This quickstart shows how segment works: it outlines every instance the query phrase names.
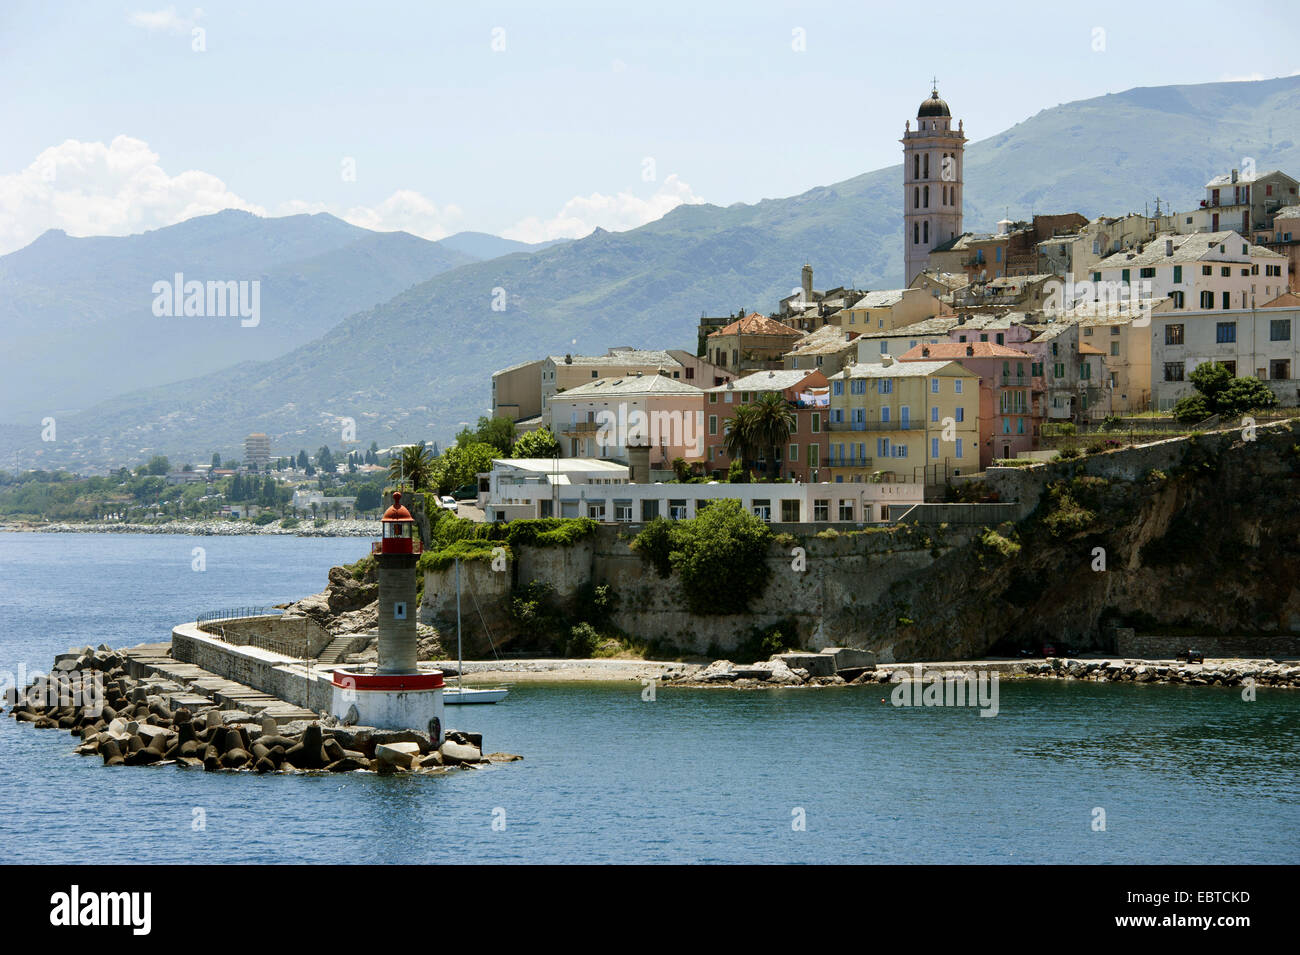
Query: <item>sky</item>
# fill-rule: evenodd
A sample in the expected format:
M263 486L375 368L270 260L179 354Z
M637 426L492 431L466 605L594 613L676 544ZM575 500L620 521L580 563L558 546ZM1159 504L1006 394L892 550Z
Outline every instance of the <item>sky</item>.
M618 3L278 2L181 4L2 0L0 21L0 254L22 247L51 227L76 235L127 235L231 207L269 215L325 211L370 229L408 231L434 240L467 229L533 242L637 227L684 202L736 203L791 195L898 163L902 126L929 93L932 77L973 141L989 137L1049 107L1134 87L1268 78L1299 73L1296 18L1272 17L1267 42L1231 43L1206 38L1223 21L1221 3L1096 3L1059 9L1019 1L974 8L969 3L765 2Z

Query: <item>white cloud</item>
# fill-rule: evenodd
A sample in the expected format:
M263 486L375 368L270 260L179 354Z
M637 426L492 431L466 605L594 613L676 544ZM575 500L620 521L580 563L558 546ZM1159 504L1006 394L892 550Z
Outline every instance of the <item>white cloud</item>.
M171 175L159 164L159 156L143 141L121 134L109 143L70 140L42 151L28 168L14 174L0 174L0 255L21 248L52 227L76 236L133 234L228 209L240 209L264 216L327 212L357 226L376 231L406 231L429 240L438 240L466 227L464 211L455 204L439 205L415 190L398 190L376 205L356 204L345 208L318 201L290 199L269 210L234 193L219 177L198 169ZM666 178L648 198L624 192L573 197L551 218L528 217L503 232L506 237L532 242L585 236L597 227L623 232L659 218L680 204L704 201L674 174Z
M152 32L159 31L166 31L178 33L188 33L204 15L202 8L195 8L190 17L184 17L178 14L174 5L155 11L133 11L128 16L128 22L135 26L141 27Z
M596 193L569 199L555 216L544 220L534 217L524 219L501 233L504 237L527 242L536 242L562 238L577 238L587 235L597 227L613 231L625 231L658 219L679 205L699 203L706 201L674 174L667 177L652 196L643 198L625 191L613 196Z
M1276 77L1267 76L1259 72L1254 72L1247 74L1237 74L1225 73L1221 74L1219 82L1253 82L1276 78L1280 78L1300 75L1300 70L1296 70L1289 73L1280 74Z
M22 247L50 228L60 228L73 235L122 235L167 225L233 207L265 216L265 210L235 194L218 177L196 169L169 176L158 163L159 157L142 141L121 134L110 143L69 141L44 150L29 167L15 174L0 175L0 254Z

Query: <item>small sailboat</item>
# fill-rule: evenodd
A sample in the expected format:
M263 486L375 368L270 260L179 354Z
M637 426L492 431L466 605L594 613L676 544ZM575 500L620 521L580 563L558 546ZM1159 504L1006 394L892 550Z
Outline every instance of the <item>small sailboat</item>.
M445 687L443 694L444 705L479 704L487 704L499 702L507 696L509 690L497 687L487 688L466 688L462 686L463 674L463 658L461 634L461 611L460 560L455 558L455 574L457 594L457 627L458 661L456 685Z

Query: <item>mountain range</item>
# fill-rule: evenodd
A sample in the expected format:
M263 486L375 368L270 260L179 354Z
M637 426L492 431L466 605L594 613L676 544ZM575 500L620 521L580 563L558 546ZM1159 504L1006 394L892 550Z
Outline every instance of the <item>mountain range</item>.
M602 353L611 345L692 348L699 315L771 308L798 283L801 264L812 263L817 287L895 288L902 280L901 168L892 166L794 196L749 204L680 206L655 222L616 235L599 229L582 239L528 252L477 237L439 243L441 258L401 245L411 239L371 234L345 241L334 223L326 223L336 245L297 232L280 259L259 263L268 277L289 269L301 295L320 324L299 316L296 334L318 329L316 337L274 356L244 353L242 363L113 397L59 420L58 441L41 446L38 419L0 429L0 454L18 454L23 467L55 463L89 467L131 462L156 452L200 462L214 451L238 456L244 434L265 430L277 454L340 444L341 420L351 417L361 446L427 438L445 442L462 424L488 411L490 372L523 359L567 352ZM1257 169L1300 170L1300 76L1276 80L1135 89L1054 107L966 147L965 229L990 231L995 219L1064 212L1117 215L1150 207L1157 197L1179 209L1195 207L1209 177L1253 161ZM47 296L61 294L56 274L77 275L69 289L88 310L111 322L112 288L138 290L135 281L61 265L57 250L71 240L48 236L0 261L0 283L5 282L7 260L43 246ZM353 287L351 275L382 270L394 284L423 266L428 272L381 302L379 285ZM48 382L31 392L60 407L76 404ZM137 277L168 274L152 261L121 266ZM390 243L407 253L401 266L382 264ZM226 213L182 225L237 222ZM350 268L356 258L369 255L370 269ZM897 137L901 128L855 134ZM159 333L146 321L128 334ZM453 256L506 254L457 263ZM277 318L264 307L264 327Z

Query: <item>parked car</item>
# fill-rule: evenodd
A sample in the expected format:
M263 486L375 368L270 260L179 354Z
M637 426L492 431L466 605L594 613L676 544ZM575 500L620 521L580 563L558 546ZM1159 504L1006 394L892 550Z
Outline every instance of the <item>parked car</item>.
M458 513L458 504L455 498L450 495L443 495L438 498L439 506L453 513Z

